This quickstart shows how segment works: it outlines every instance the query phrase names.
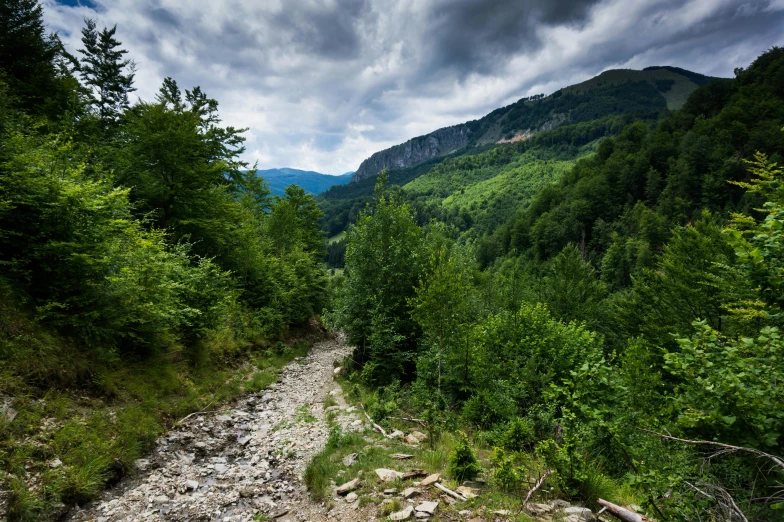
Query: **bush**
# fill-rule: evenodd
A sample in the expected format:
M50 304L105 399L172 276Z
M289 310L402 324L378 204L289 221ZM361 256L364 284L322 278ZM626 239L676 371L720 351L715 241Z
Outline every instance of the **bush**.
M517 417L496 431L493 437L495 445L507 450L514 451L519 451L525 448L531 447L537 440L534 422L530 418Z
M459 482L466 480L473 480L481 472L481 468L478 463L465 433L459 431L459 436L457 444L450 456L448 470L450 475Z
M488 429L513 417L516 413L515 403L508 389L504 382L496 382L493 390L482 389L464 403L462 414L465 420L481 428Z

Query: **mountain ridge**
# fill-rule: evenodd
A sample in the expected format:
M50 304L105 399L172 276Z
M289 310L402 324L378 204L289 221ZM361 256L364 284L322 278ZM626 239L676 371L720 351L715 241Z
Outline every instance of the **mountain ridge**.
M263 177L267 183L272 194L279 196L283 195L286 187L293 184L300 186L307 192L316 195L328 190L332 186L346 184L353 177L354 173L350 172L338 175L333 175L316 172L284 167L271 169L257 170L257 175Z
M642 70L626 69L611 69L583 82L562 88L547 96L539 95L523 98L512 104L495 110L479 119L439 129L375 153L361 163L351 181L355 182L375 176L382 170L407 168L432 158L446 156L466 147L525 140L540 132L553 129L563 124L592 120L607 114L646 113L667 109L673 110L681 107L690 93L715 78L671 66L652 66Z

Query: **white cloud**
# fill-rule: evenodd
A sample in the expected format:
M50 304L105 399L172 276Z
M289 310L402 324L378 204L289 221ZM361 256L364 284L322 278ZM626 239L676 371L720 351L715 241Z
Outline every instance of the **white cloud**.
M554 8L552 1L482 0L282 0L276 1L232 0L221 2L201 0L94 0L95 9L62 5L55 0L44 0L45 18L51 29L58 31L71 52L78 50L83 17L95 18L100 26L118 24L118 37L138 65L136 83L140 98L152 99L164 76L173 76L184 89L199 85L219 102L224 123L249 129L245 159L263 168L294 167L336 174L356 169L364 158L379 150L427 132L481 116L520 97L556 89L588 78L608 68L673 65L709 74L730 76L735 67L744 66L769 47L784 44L780 29L784 16L782 0L773 0L764 5L741 0L600 0L561 0Z

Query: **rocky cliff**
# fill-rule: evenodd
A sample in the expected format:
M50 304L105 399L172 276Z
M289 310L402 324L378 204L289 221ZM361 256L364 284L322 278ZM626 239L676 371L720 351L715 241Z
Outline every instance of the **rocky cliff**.
M357 181L378 175L384 168L393 169L405 168L434 157L449 154L466 146L470 143L471 130L466 126L464 124L439 129L429 134L414 138L404 143L376 153L362 162L351 181Z

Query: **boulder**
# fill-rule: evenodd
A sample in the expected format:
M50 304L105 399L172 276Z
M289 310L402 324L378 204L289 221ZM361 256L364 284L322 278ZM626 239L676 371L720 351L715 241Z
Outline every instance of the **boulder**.
M432 474L427 477L420 482L419 487L426 487L440 481L440 474Z
M359 481L358 477L348 482L347 482L336 488L336 493L339 495L344 495L354 490L358 487Z
M429 515L433 515L438 507L439 503L438 501L432 502L434 501L426 501L421 503L415 507L415 511L427 513Z
M570 521L574 520L576 522L586 522L594 520L595 517L590 509L583 507L572 506L564 509L564 513Z
M358 499L358 495L356 493L352 492L345 496L346 502L351 503L357 500Z
M478 497L478 491L472 488L464 486L460 486L456 488L456 492L458 493L467 499L474 498Z
M342 376L345 375L345 368L343 367L336 367L333 371L333 377L337 378Z
M528 504L527 508L530 513L534 515L541 515L551 513L554 509L553 505L548 504L536 503Z
M343 465L347 467L348 467L352 466L358 457L358 453L352 453L350 454L345 456L342 460Z
M400 511L393 513L388 516L389 520L398 521L406 520L410 519L414 511L413 506L407 506L406 508Z
M403 473L393 470L383 468L379 468L374 471L382 482L391 482L396 480L402 477Z
M419 490L413 487L409 487L404 490L401 494L401 495L404 499L408 499L418 494L419 494Z
M199 482L195 480L187 480L184 485L186 490L194 491L198 489L199 485Z

